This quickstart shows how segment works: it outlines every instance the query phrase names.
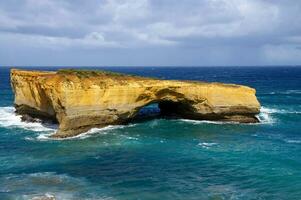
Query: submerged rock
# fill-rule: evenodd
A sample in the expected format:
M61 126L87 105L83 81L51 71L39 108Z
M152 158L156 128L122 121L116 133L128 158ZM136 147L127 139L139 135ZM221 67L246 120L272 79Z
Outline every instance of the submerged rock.
M60 70L56 72L30 71L11 69L11 82L15 95L15 102L16 112L30 119L29 117L55 121L59 122L59 128L54 137L67 137L77 135L90 129L96 127L102 127L107 125L122 124L126 123L133 119L142 107L157 102L163 115L177 116L182 118L200 120L231 121L245 123L255 123L259 121L256 117L260 110L260 105L255 95L256 90L245 86L230 84L183 81L161 80L102 71L66 70Z
M23 114L21 117L21 121L28 122L41 122L41 119L35 118L31 116L28 114Z

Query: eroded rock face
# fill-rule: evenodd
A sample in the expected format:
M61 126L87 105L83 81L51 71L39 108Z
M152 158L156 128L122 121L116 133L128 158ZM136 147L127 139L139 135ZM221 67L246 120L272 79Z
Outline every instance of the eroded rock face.
M11 69L11 82L15 95L15 101L16 113L46 120L58 121L59 125L59 129L53 137L67 137L76 135L86 131L94 127L102 127L107 125L122 124L126 123L133 119L140 109L145 106L152 103L158 103L162 114L174 114L183 118L201 120L213 120L230 121L246 123L255 123L259 120L254 116L259 113L260 105L256 98L254 89L244 86L229 84L180 81L160 80L106 72L91 72L66 70L57 72L28 71Z

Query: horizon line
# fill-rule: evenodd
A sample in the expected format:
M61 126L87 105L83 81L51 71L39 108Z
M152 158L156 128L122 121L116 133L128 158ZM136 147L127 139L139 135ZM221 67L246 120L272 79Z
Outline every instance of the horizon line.
M182 65L153 65L155 66L149 65L123 65L125 66L119 65L80 65L76 66L72 65L10 65L12 66L6 65L0 65L0 67L9 68L26 67L30 68L37 67L62 67L79 68L84 67L82 68L95 67L109 67L107 68L113 67L111 68L118 67L145 67L150 68L150 67L154 68L167 67L173 68L180 67L192 67L190 68L197 67L195 68L199 67L199 68L203 67L207 68L205 67L301 67L301 63L300 65L186 65L188 66Z

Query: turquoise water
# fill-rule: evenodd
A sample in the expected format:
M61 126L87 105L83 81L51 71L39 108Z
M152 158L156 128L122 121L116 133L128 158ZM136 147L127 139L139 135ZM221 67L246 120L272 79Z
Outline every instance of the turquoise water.
M301 193L301 81L301 67L244 67L166 68L125 68L109 68L110 70L169 79L183 79L213 81L244 84L257 88L257 95L263 107L260 116L261 124L247 125L175 119L155 119L134 123L124 126L111 126L101 129L94 129L75 138L63 140L50 140L47 136L55 131L56 126L21 122L19 117L13 114L13 96L9 83L9 68L0 68L0 199L29 199L36 196L54 196L58 199L147 199L215 199L301 199Z

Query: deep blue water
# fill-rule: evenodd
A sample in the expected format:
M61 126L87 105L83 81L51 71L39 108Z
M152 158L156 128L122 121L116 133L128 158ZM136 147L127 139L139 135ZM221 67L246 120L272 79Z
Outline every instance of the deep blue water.
M301 199L301 67L208 67L198 68L180 67L174 68L130 67L108 68L109 70L168 79L180 79L210 81L244 84L256 88L258 97L263 107L260 116L262 123L254 125L224 124L181 120L156 119L123 126L114 126L94 131L80 137L67 140L51 140L46 137L56 129L52 126L44 127L40 124L21 123L19 117L13 114L13 96L9 81L9 68L0 69L0 199L29 199L35 196L46 195L54 195L58 199L146 199L213 199ZM57 68L41 68L54 71Z

